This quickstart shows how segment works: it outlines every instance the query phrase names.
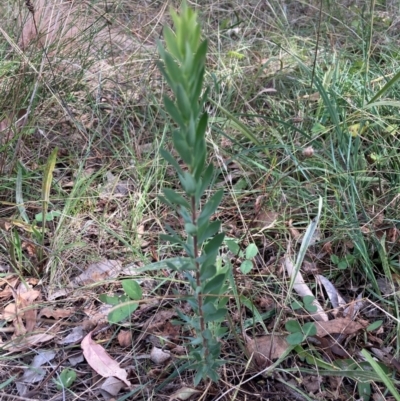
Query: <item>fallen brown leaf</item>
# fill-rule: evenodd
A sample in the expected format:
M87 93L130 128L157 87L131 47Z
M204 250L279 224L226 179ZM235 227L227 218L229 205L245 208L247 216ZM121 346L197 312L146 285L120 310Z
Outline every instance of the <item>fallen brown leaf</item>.
M125 347L131 346L132 344L132 332L129 330L121 330L118 334L117 338L120 346Z
M249 356L254 355L253 357L256 364L261 368L267 367L271 364L274 359L278 359L287 349L289 345L284 337L279 335L267 335L253 339L247 338L246 348Z
M366 328L369 323L366 321L353 321L348 318L339 318L334 320L326 321L316 321L315 323L317 330L317 336L322 337L332 334L338 334L351 335L362 329Z
M113 278L117 277L120 272L122 268L121 262L116 260L105 260L89 265L85 272L76 277L73 281L74 285L82 285L99 282L104 280L108 278Z
M103 377L115 377L123 381L126 385L130 387L131 383L127 379L127 373L124 369L120 368L118 363L110 357L103 347L93 341L91 337L92 331L82 340L81 346L85 358L88 363L92 368L94 370Z
M39 317L44 316L48 317L46 318L51 318L58 319L65 318L71 316L72 312L71 310L60 309L44 308L40 311L39 316Z
M37 333L16 338L10 342L6 343L3 348L11 352L22 351L31 348L31 347L48 341L54 338L54 334L48 333Z

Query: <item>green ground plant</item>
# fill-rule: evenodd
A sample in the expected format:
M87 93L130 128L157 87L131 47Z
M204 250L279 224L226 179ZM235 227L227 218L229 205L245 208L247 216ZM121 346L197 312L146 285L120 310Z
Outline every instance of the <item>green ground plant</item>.
M190 341L189 363L187 367L197 371L194 380L195 386L203 379L209 378L217 382L219 378L218 369L223 362L220 358L221 344L219 339L225 331L214 323L223 321L227 312L226 305L228 298L223 296L227 289L227 273L217 269L216 264L218 253L224 239L224 233L220 233L221 224L219 220L210 221L223 198L223 190L216 191L208 200L204 201L206 192L211 191L215 173L213 163L207 160L206 136L208 115L203 109L207 101L208 91L203 85L207 50L207 40L201 40L201 32L196 13L183 1L179 15L171 10L175 31L165 27L164 32L166 50L160 43L158 48L162 62L159 67L173 94L173 98L164 95L164 107L178 128L172 134L173 147L181 159L176 158L164 148L161 153L165 160L171 164L177 173L184 195L171 188L163 188L162 201L177 212L184 221L186 238L182 238L174 228L165 226L169 234L162 235L163 239L182 248L186 252L188 259L184 264L178 267L173 262L167 262L170 268L181 272L191 287L191 294L184 298L193 309L193 316L178 311L183 324L196 333Z

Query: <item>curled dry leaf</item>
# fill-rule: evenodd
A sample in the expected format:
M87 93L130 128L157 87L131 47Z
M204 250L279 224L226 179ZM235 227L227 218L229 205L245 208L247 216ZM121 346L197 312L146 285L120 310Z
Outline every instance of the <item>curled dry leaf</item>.
M123 387L123 383L119 380L114 377L108 377L101 386L100 391L103 395L105 399L110 399L110 395L114 397L116 397L122 388Z
M261 368L264 368L272 364L273 360L277 359L288 349L289 345L284 337L279 335L267 335L253 339L246 336L247 343L246 344L246 349L250 358L252 354L256 364Z
M42 380L46 374L46 370L41 368L41 366L53 360L56 355L56 352L52 350L44 350L46 351L41 351L36 355L34 357L30 366L26 368L22 377L20 380L26 383L35 383Z
M357 332L357 331L365 329L368 326L369 322L365 321L353 321L348 318L339 318L333 320L327 321L315 322L317 330L317 337L323 337L332 334L338 334L351 335Z
M176 391L172 394L170 396L170 401L178 400L181 401L185 401L195 394L198 394L202 392L193 388L185 387L182 388Z
M164 351L160 348L154 346L151 351L150 356L151 360L155 363L157 364L161 364L167 361L171 357L169 353Z
M131 346L132 344L132 332L129 330L121 330L118 334L117 338L120 346L125 347Z
M85 358L88 363L92 368L94 370L103 377L115 377L119 379L124 382L127 386L131 386L131 384L127 379L127 373L124 369L120 368L118 363L110 357L103 347L93 341L91 337L92 333L91 331L82 341L81 346Z
M343 307L346 305L346 301L343 299L338 291L335 287L328 279L321 275L316 275L317 278L324 287L330 300L333 307L336 308Z

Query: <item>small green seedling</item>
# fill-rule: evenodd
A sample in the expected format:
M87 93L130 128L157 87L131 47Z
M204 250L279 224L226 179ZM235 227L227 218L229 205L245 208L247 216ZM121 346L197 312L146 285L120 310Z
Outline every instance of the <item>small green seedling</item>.
M253 263L252 259L257 255L258 251L257 246L253 243L248 245L244 252L240 250L240 248L236 240L232 239L226 239L225 241L228 248L232 253L240 258L244 258L244 260L240 266L240 270L243 274L247 274L251 271L253 267Z
M376 330L377 329L383 324L383 320L378 320L374 322L369 325L366 329L367 332L371 332Z
M58 378L53 381L57 384L56 385L58 390L61 390L70 387L76 379L77 375L75 371L69 368L65 368L61 373Z
M298 345L302 343L306 338L310 336L314 336L317 334L317 330L315 324L311 322L306 323L302 327L297 320L289 320L285 325L285 327L290 333L286 339L290 345Z
M313 303L315 299L312 295L308 295L304 297L302 301L294 300L291 304L291 306L293 310L297 310L303 308L309 313L313 313L317 312L317 307Z
M46 222L53 221L55 218L60 216L62 212L55 210L51 211L49 211L45 216ZM43 222L43 213L41 212L35 215L35 221L38 222Z
M347 254L342 258L340 258L336 255L331 255L331 262L336 265L339 269L344 270L351 266L355 263L356 259L353 255L349 254Z
M109 323L115 324L120 322L127 318L138 308L139 304L138 300L142 299L142 290L139 284L134 280L128 279L122 281L122 286L124 290L125 294L119 295L110 296L106 294L99 295L100 300L105 303L113 306L108 315L108 319Z

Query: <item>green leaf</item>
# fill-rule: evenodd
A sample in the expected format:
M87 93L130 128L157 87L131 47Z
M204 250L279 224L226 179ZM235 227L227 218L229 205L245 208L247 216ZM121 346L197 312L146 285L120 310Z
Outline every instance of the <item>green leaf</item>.
M122 303L113 307L110 311L108 315L108 319L109 323L114 324L118 323L126 319L127 318L138 308L139 304L137 301L127 301L129 302Z
M191 113L190 103L186 93L182 85L178 84L176 89L176 93L177 105L180 113L184 120L189 121Z
M246 259L250 259L254 258L257 254L258 253L258 249L256 245L253 243L252 243L248 245L245 251L245 255Z
M298 345L302 343L304 339L304 337L302 333L300 332L296 332L291 334L286 337L286 341L291 345Z
M315 325L313 322L309 322L303 325L302 330L304 334L306 337L310 336L314 336L317 334L317 330Z
M191 223L185 223L185 230L187 234L193 236L197 235L198 229L199 228L195 225Z
M200 226L209 220L210 216L214 214L220 203L222 199L223 195L223 190L219 190L212 196L204 206L202 210L198 219L198 225Z
M164 26L163 33L164 38L167 46L168 51L176 58L179 59L180 57L179 50L176 43L176 39L177 39L175 34L168 26Z
M310 295L306 295L308 296L303 297L304 308L310 313L314 313L317 312L317 306L312 303L315 301L315 297Z
M129 297L125 295L117 296L110 296L106 294L103 294L99 295L99 300L104 303L114 306L130 300L130 298Z
M164 95L163 97L164 103L166 110L173 120L178 124L181 129L185 129L185 123L183 118L179 110L174 103L168 96Z
M204 252L207 254L216 254L218 251L224 239L225 233L224 234L223 232L216 235L206 244L204 248Z
M313 303L315 299L315 297L311 295L307 295L303 297L303 301L304 305L309 305Z
M207 303L202 306L202 310L204 313L204 315L209 314L214 314L217 310L214 304L215 303Z
M227 312L227 309L225 308L221 308L212 314L205 314L205 322L207 323L212 321L214 322L223 320L226 316Z
M209 223L207 222L203 227L199 227L198 230L198 245L202 245L204 241L216 234L220 229L221 225L221 221L217 220Z
M54 210L47 213L45 217L47 222L52 221L55 219L53 218L59 217L62 213L59 211ZM43 220L43 213L41 212L35 215L35 220L38 222L42 222Z
M133 300L138 300L142 299L142 290L140 286L135 280L128 279L126 280L122 280L122 286L126 294L127 295Z
M366 329L368 332L371 332L377 329L382 325L383 321L384 320L379 320L377 321L376 321L369 325Z
M340 261L337 265L337 267L342 270L343 270L347 269L348 265L347 261L343 259L344 260L340 260Z
M214 277L217 272L216 267L215 265L202 265L200 269L200 278L202 282L211 278Z
M213 177L214 169L214 168L211 162L207 167L202 178L201 183L197 188L196 193L196 202L198 203L201 197L209 186Z
M286 330L292 333L300 332L301 334L301 327L298 321L296 320L290 320L286 322L285 326Z
M64 388L69 388L77 378L77 375L75 371L69 368L64 368L58 377L56 381L58 390L62 390Z
M365 401L369 401L371 397L371 386L369 382L363 382L359 381L357 384L358 393L360 397L360 400Z
M330 258L332 263L336 265L338 264L340 260L338 256L333 254L332 254Z
M182 246L184 245L184 243L178 236L174 236L165 234L160 234L160 239L170 242L172 244L178 244Z
M292 309L295 310L301 309L303 306L304 305L300 302L296 300L294 300L291 304Z
M309 313L313 313L317 312L318 309L316 305L310 304L306 305L305 304L305 308Z
M182 185L185 191L188 195L193 195L196 191L196 182L194 178L189 172L186 171L179 177ZM200 222L198 222L198 225L200 225Z
M173 190L169 188L163 188L163 191L164 195L169 202L173 204L177 204L183 207L188 209L190 208L189 204L186 199L185 199L179 194Z
M253 266L253 264L251 260L245 259L240 266L240 270L243 274L247 274L252 270Z
M175 148L184 162L189 166L191 166L193 159L193 153L190 148L186 140L178 129L172 133L173 143ZM183 172L184 176L185 172Z
M170 88L174 91L175 95L176 89L177 84L182 83L183 78L179 67L177 63L171 55L167 52L165 52L164 60L165 69L170 79L173 83L174 85Z
M226 278L226 274L219 274L213 278L204 285L202 286L203 288L203 294L208 295L212 294L213 295L219 295L221 290L223 287Z
M237 242L238 241L233 239L227 238L226 237L225 242L228 248L234 255L238 255L240 251L240 248Z
M164 149L160 149L160 153L163 158L173 166L179 175L183 175L183 171L176 160L168 151Z

